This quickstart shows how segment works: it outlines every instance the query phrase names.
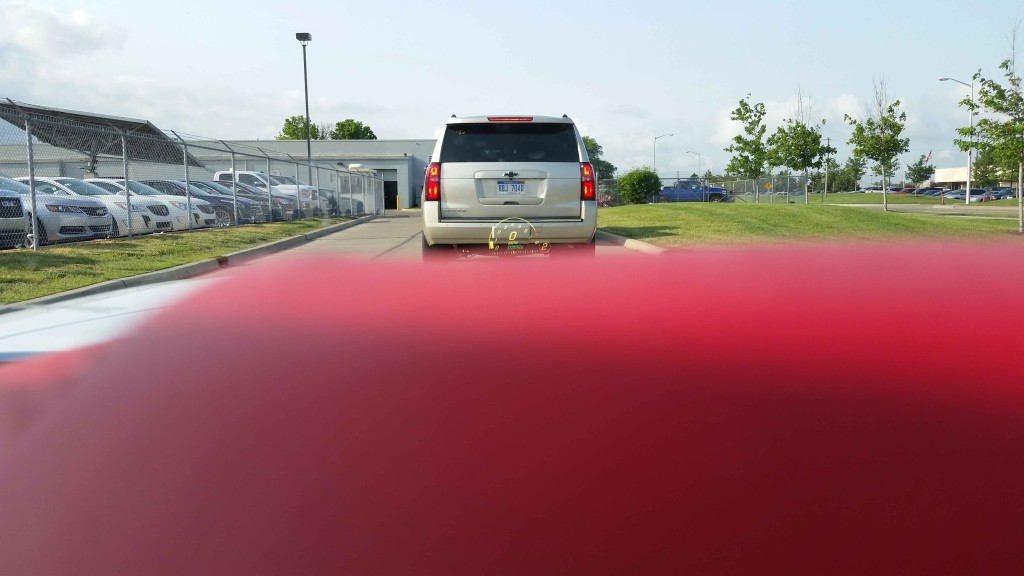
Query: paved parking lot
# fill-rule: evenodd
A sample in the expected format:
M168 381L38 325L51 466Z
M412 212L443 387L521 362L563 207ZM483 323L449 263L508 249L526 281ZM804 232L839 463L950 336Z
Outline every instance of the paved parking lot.
M307 244L261 259L286 258L297 255L320 254L334 254L363 259L398 259L421 260L421 222L419 210L389 211L385 216L316 240ZM597 256L635 254L632 250L598 240Z

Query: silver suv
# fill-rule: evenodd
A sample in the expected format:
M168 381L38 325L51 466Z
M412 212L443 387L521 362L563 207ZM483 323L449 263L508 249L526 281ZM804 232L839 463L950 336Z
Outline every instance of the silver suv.
M581 137L572 120L568 117L500 116L458 118L452 116L437 142L427 170L421 200L423 224L423 249L425 257L473 253L472 248L483 247L492 254L569 253L593 254L597 220L596 178Z

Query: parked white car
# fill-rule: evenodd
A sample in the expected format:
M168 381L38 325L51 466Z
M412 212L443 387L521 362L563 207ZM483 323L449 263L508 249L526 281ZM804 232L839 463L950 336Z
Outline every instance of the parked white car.
M66 177L36 177L36 187L38 192L55 194L66 193L73 195L87 197L100 201L106 206L113 219L110 237L127 236L129 225L129 208L125 198L115 193L82 180ZM142 198L131 202L131 230L133 234L142 234L172 230L172 225L167 206L160 202ZM27 178L22 178L18 181L27 183Z
M129 180L128 185L134 202L138 198L147 198L161 202L168 207L173 231L189 230L189 214L187 201L182 197L165 194L140 182ZM196 198L192 198L192 228L208 227L207 221L214 208L206 201ZM125 195L125 187L124 180L112 179L87 179L88 182L120 195Z

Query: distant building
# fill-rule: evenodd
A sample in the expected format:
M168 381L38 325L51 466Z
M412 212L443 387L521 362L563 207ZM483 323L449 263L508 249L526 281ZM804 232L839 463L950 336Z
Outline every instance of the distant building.
M932 185L939 186L950 188L961 188L966 186L968 171L968 167L961 167L957 168L942 168L936 169L932 177Z
M424 174L436 140L321 140L311 142L313 165L343 169L351 165L359 165L363 169L371 170L384 179L386 208L392 209L399 206L404 208L418 205ZM246 150L258 148L275 157L288 156L304 162L306 158L306 142L302 140L226 140L226 145ZM190 146L189 150L210 172L230 169L230 155L218 151L197 149ZM266 171L266 160L237 156L236 161L236 170L255 170ZM296 176L294 165L283 165L272 162L269 170L272 175ZM304 182L308 179L307 170L303 167L298 170L298 178ZM320 188L333 188L333 181L319 182Z

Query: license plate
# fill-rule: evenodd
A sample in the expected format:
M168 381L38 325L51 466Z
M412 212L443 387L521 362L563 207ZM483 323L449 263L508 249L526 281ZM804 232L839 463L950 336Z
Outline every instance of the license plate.
M499 195L521 195L525 193L525 181L520 181L508 180L506 181L498 181L498 186L497 191Z

